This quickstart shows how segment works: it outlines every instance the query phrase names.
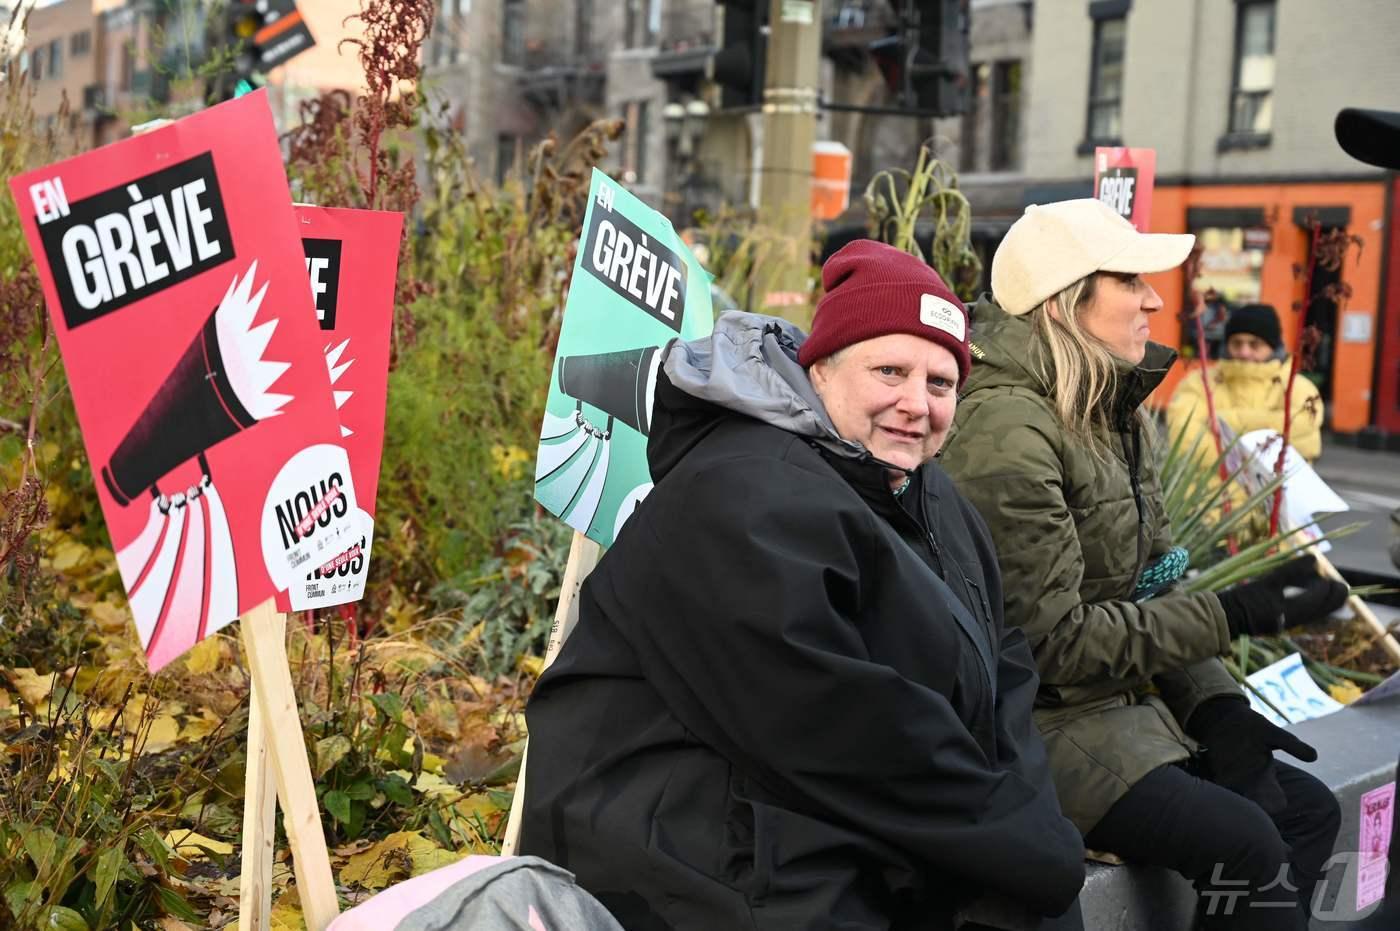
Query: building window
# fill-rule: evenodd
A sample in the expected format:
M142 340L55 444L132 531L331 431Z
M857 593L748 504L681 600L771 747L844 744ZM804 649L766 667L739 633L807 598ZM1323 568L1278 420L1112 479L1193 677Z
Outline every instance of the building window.
M589 56L591 41L591 28L594 17L594 5L592 0L576 0L575 11L575 28L574 35L575 55L581 59Z
M121 48L120 72L118 79L118 89L125 92L131 90L134 79L135 66L133 46L131 42L124 42Z
M1268 245L1261 247L1258 235L1262 228L1209 227L1194 229L1200 254L1196 277L1189 285L1190 290L1198 292L1204 297L1200 318L1209 358L1219 358L1223 347L1225 327L1230 311L1245 304L1256 303L1261 299L1263 265ZM1181 348L1188 357L1195 357L1198 353L1194 321L1182 327Z
M991 162L990 167L992 171L1014 171L1020 168L1020 148L1019 143L1022 82L1022 63L1018 60L997 62L994 70L991 136Z
M63 50L63 43L61 39L54 39L48 45L47 68L49 77L57 79L62 77Z
M972 92L969 106L962 120L960 151L960 170L964 172L979 172L980 135L985 124L989 107L990 85L992 66L986 63L976 63L971 66Z
M1275 71L1275 37L1276 3L1270 0L1261 2L1240 2L1237 9L1235 66L1229 132L1239 134L1264 134L1270 132L1272 111L1272 93Z
M623 179L626 183L645 184L647 164L646 151L649 132L649 101L633 101L625 105L624 115L627 126L627 130L623 150Z
M1117 141L1121 136L1121 112L1126 20L1123 16L1095 19L1094 24L1087 129L1087 138L1091 141Z
M89 53L91 49L91 30L85 30L71 35L70 40L70 56L76 58Z
M28 72L31 79L35 81L43 80L45 72L45 62L47 51L47 46L41 46L33 50L30 58Z
M624 24L624 44L631 48L647 46L655 44L660 25L660 0L624 0L625 19Z
M444 38L447 46L448 62L452 64L457 64L461 55L462 37L464 32L463 21L465 13L464 8L464 3L469 3L469 0L444 0L444 9L447 33Z
M502 61L508 64L522 65L525 59L526 5L524 0L504 0L502 24Z

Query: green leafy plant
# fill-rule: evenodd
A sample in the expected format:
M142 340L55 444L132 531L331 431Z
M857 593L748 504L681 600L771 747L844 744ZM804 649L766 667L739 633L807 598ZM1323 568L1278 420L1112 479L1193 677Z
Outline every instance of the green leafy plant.
M424 198L421 235L415 240L413 262L424 292L411 303L412 337L403 340L391 378L378 520L386 530L377 549L370 597L377 604L422 597L441 580L454 577L491 555L506 527L528 516L528 499L514 494L535 449L591 171L620 129L616 122L597 122L563 147L550 138L532 151L520 175L499 186L480 180L457 139L429 131L427 136L432 188Z
M541 654L557 608L572 530L553 516L536 509L529 518L512 525L501 553L486 560L472 572L445 582L432 592L438 606L456 618L451 642L471 645L475 662L484 675L495 676L514 668L524 654Z

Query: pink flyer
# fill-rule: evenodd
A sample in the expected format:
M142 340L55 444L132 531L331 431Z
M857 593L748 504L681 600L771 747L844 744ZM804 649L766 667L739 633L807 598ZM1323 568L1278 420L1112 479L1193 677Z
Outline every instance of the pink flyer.
M1388 848L1392 829L1396 783L1391 782L1364 794L1360 800L1359 843L1359 861L1356 908L1361 910L1381 900L1385 893Z

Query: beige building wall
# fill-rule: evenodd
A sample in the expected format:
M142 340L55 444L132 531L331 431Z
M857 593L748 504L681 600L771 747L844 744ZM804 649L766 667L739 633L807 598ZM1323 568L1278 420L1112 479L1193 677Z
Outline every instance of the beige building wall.
M30 86L34 89L33 109L39 120L48 121L56 117L66 94L71 119L70 127L79 133L84 144L91 144L95 113L84 111L84 89L97 82L99 35L91 0L63 0L30 12L23 47L25 59L28 65ZM54 48L58 49L59 67L56 75L50 57ZM85 51L80 39L75 50L74 36L87 34ZM41 61L40 69L33 67L37 56ZM34 80L36 69L40 76Z
M1123 145L1156 148L1158 176L1219 176L1246 179L1263 175L1315 175L1356 173L1360 167L1335 144L1331 128L1336 112L1347 105L1395 109L1400 103L1400 8L1398 0L1277 0L1272 128L1267 146L1221 151L1220 139L1227 134L1234 65L1236 3L1232 0L1134 0L1127 15L1122 109ZM1086 179L1092 176L1091 156L1075 151L1085 139L1093 29L1088 0L1036 0L1025 155L1027 172L1038 179Z
M339 88L359 92L364 90L363 73L358 60L359 47L349 44L341 45L343 40L360 38L364 30L353 14L358 12L359 4L353 0L297 0L297 8L316 42L315 46L305 51L268 73L268 84L319 90Z
M535 126L515 92L516 68L502 63L502 3L477 0L455 0L441 4L429 39L424 48L424 76L422 89L432 103L432 112L441 113L445 128L461 134L465 147L483 177L497 178L501 155L498 143L500 135L523 135Z

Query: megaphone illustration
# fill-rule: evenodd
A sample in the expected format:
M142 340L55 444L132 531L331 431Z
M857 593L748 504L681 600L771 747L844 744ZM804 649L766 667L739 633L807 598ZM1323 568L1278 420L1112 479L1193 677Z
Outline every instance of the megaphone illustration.
M276 319L252 326L268 285L253 293L257 262L253 262L241 281L236 275L221 303L212 311L101 470L103 482L119 505L126 506L145 490L152 496L146 529L118 550L117 559L135 621L153 671L185 651L209 632L236 618L238 611L237 573L231 528L204 454L216 444L277 413L293 397L268 391L291 365L261 358L278 324ZM197 458L204 473L198 484L163 495L157 484L185 461Z
M266 285L254 295L252 289L257 265L255 261L241 282L236 276L222 302L214 309L101 470L103 482L119 505L125 506L180 465L261 420L276 415L292 396L269 393L267 389L289 368L289 363L269 362L261 357L276 327L276 319L255 327L251 325L266 292Z
M598 408L644 435L648 435L652 415L654 391L661 357L660 346L648 346L643 348L588 355L578 355L561 358L559 368L559 388L565 395Z
M627 425L646 437L650 431L653 409L653 399L662 353L657 345L620 351L562 357L559 361L559 391L578 402L572 417L561 417L547 411L536 469L537 497L546 507L576 528L588 528L597 513L606 481L615 421ZM584 412L584 403L607 414L607 422L601 426L590 423Z

